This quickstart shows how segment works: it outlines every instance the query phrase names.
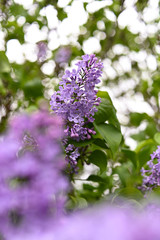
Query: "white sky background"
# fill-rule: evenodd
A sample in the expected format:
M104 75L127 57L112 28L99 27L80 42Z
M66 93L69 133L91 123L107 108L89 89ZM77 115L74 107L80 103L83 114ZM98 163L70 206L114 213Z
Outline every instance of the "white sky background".
M57 19L57 13L53 6L48 6L40 12L41 16L46 16L47 18L49 29L44 26L41 31L36 23L34 23L24 28L26 44L21 45L18 40L14 39L7 42L7 56L11 62L16 62L21 65L26 59L33 62L37 60L36 47L37 42L48 39L49 44L48 46L51 51L56 49L61 45L66 45L71 43L73 45L79 46L77 42L77 37L80 31L84 33L88 30L83 27L79 27L87 22L88 14L83 7L83 2L88 2L87 11L91 13L99 9L112 4L112 0L95 1L93 0L74 0L71 6L67 6L70 0L59 0L58 3L59 7L64 7L68 17L61 22ZM159 17L159 8L158 6L159 0L150 0L148 8L143 13L142 17L144 21L138 20L138 15L134 7L136 0L125 0L125 10L120 15L118 19L118 23L121 28L128 26L131 32L139 34L139 39L136 41L140 41L149 35L153 37L159 28L160 31L160 23L156 24L151 22ZM147 80L147 72L145 73L144 69L149 68L150 72L156 70L157 64L155 57L150 53L143 51L137 52L131 52L125 47L117 43L112 49L113 53L118 55L123 53L119 61L114 63L115 70L111 65L111 59L104 59L104 75L113 78L117 75L115 68L119 73L130 72L131 70L131 60L137 61L140 68L144 71L145 77ZM131 111L146 112L151 115L153 114L153 110L143 101L142 96L131 97L129 95L127 100L116 101L115 95L121 90L128 88L130 90L136 82L130 78L128 81L123 82L117 88L111 89L107 88L113 100L115 106L118 112L118 116L123 123L128 120L124 118L123 114L126 108L130 109ZM94 37L91 37L84 42L83 49L85 53L96 53L102 50L99 41L99 40L107 38L105 34L99 34L98 29L103 30L104 26L103 22L99 20L97 27L97 32ZM35 8L32 0L14 0L16 3L23 4L30 14L34 14ZM43 66L42 70L44 73L49 75L53 73L55 65L54 61L51 61ZM117 19L113 12L106 10L106 18L114 22ZM0 30L0 50L4 50L4 35ZM25 23L25 17L19 17L18 22L19 26ZM127 142L134 148L135 144L131 139ZM160 54L160 46L155 46L156 51ZM50 56L50 51L48 51L48 56ZM13 17L9 20L12 21Z

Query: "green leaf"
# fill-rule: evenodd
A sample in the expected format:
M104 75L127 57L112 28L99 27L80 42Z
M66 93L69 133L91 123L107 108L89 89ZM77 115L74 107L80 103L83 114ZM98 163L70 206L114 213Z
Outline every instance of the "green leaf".
M18 16L27 16L27 12L23 7L22 5L18 4L12 4L10 7L10 11L12 15L17 17Z
M117 173L118 174L122 184L125 186L128 186L126 185L130 184L131 176L131 168L130 164L132 163L128 162L127 163L120 165L122 166L118 166L114 169L114 173Z
M98 111L97 111L94 116L96 124L103 123L106 121L107 121L112 124L119 129L120 129L119 121L118 120L116 114L116 109L115 109L110 97L108 93L107 92L99 91L98 90L97 96L101 98L101 102L99 106L98 107Z
M150 137L148 138L154 138L155 133L156 135L157 129L156 124L151 122L149 123L148 124L145 130L146 135Z
M85 190L92 191L96 188L95 187L89 184L83 184L83 189Z
M95 175L91 175L85 180L89 181L101 183L105 183L106 182L105 179L102 178L102 177Z
M63 11L65 10L60 8L59 8L57 12L57 16L60 21L61 21L66 18L67 18L67 13Z
M123 188L123 189L119 191L118 195L121 196L122 196L126 198L138 200L142 200L143 199L143 195L140 190L136 189L138 188L130 187L126 187L128 188Z
M108 147L106 143L103 139L98 138L96 139L95 139L93 143L98 146L104 149L108 149Z
M143 141L140 143L138 145L135 151L137 153L137 157L139 168L140 170L144 164L148 161L150 160L150 154L156 149L157 145L152 139L146 139L148 140Z
M137 141L140 142L146 139L146 136L145 131L140 131L140 132L136 134L132 134L131 137L132 138Z
M8 60L8 59L3 51L0 51L0 73L6 73L10 72L11 68L10 69L10 64Z
M160 143L160 133L159 132L154 135L154 139L159 145Z
M160 76L158 72L153 76L153 81L151 93L151 97L153 94L156 98L158 102L159 89L160 83Z
M84 147L88 145L93 143L94 139L91 139L77 142L76 140L70 139L68 141L69 144L72 144L76 147Z
M99 150L96 150L92 152L88 159L89 159L89 163L92 163L100 168L101 173L104 173L102 172L106 171L107 165L107 157L105 153L103 151Z
M87 207L88 205L87 201L83 198L78 198L78 207L79 209Z
M134 113L130 113L130 124L134 125L135 126L139 126L142 121L146 120L150 121L153 120L152 118L145 113L132 112Z
M123 148L122 151L124 153L125 157L128 157L126 158L130 159L133 164L136 169L137 167L137 162L136 153L135 152L130 150L131 149Z
M113 154L114 155L117 151L121 142L122 138L121 132L115 127L113 125L104 123L98 124L94 123L94 125L96 129L101 135L107 143L107 144L111 150Z
M40 79L39 78L35 78L32 80L28 81L25 83L24 84L23 89L26 97L33 98L39 97L43 95L43 87Z
M131 135L131 137L135 140L139 142L143 142L142 141L147 139L150 138L154 138L154 136L157 131L157 129L155 123L149 122L144 130L143 130L136 134Z
M88 3L84 2L83 5L86 12L87 8Z
M140 0L136 2L136 4L137 10L142 12L145 8L147 6L148 0Z

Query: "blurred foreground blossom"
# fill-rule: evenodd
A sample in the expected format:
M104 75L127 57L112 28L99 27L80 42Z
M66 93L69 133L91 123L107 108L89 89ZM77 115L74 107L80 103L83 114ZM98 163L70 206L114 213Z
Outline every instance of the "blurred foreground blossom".
M65 127L66 127L64 131L66 136L65 142L66 148L66 159L70 164L71 168L75 169L77 164L77 159L79 156L78 150L72 144L68 144L67 138L71 138L77 141L88 139L91 139L91 135L96 133L93 128L88 126L88 124L93 122L94 120L93 116L97 110L96 106L98 106L101 100L96 96L97 92L94 86L100 82L99 76L101 78L102 74L103 63L96 58L94 54L82 56L82 60L76 63L77 67L76 69L72 69L72 71L66 70L61 82L60 83L59 90L52 95L50 103L52 109L55 113L63 118L65 122Z
M157 209L160 209L160 204L151 203L144 207L135 208L132 206L123 202L124 206L110 205L103 204L99 206L90 207L89 209L85 209L80 211L61 218L61 219L55 229L55 223L51 229L49 220L44 229L27 232L21 232L21 236L19 233L17 239L14 235L12 239L18 240L22 239L29 240L58 240L97 240L109 240L160 240L160 231L159 227L160 217L159 211L157 215Z
M31 232L38 235L34 238L28 238L31 239L41 239L39 234L47 228L47 235L50 227L53 230L55 223L64 210L64 206L66 198L66 192L68 189L68 182L62 173L65 166L65 163L62 156L60 144L60 139L62 136L62 122L60 118L48 114L50 113L43 111L45 112L38 112L31 115L22 115L14 118L11 122L9 129L2 142L0 142L0 167L1 171L0 178L0 232L5 239L26 239L24 234ZM19 233L22 238L19 238Z
M0 239L11 240L75 240L107 240L160 240L160 230L159 226L160 218L160 204L151 203L144 207L135 208L126 202L115 205L111 205L103 204L99 206L95 206L72 213L64 213L64 206L69 186L68 181L62 173L65 163L62 157L60 143L62 136L62 121L57 117L49 115L47 111L43 111L28 115L22 115L15 118L11 121L8 131L0 143L0 167L1 171L0 178ZM153 154L152 158L158 157L159 151L157 151ZM73 147L68 145L67 152Z
M102 205L102 206L91 208L87 210L74 214L64 221L61 227L62 231L58 229L56 236L58 240L94 240L147 240L160 240L160 228L159 230L160 214L155 216L156 208L142 209L137 210L130 206L123 207L113 206L109 206Z

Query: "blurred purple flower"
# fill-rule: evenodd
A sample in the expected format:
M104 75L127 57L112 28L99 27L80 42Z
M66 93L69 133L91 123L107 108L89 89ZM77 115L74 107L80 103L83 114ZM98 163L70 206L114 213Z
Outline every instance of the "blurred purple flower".
M39 62L43 62L46 58L47 52L47 44L44 42L38 42L37 45L37 58Z
M55 220L63 211L66 198L64 194L68 189L69 185L67 179L63 176L62 171L64 169L65 165L61 152L60 140L63 132L62 127L62 120L58 117L52 116L47 112L38 112L31 115L24 115L14 118L11 122L9 129L2 142L0 142L0 167L1 171L0 178L0 231L3 235L8 234L8 229L15 231L15 225L21 232L22 228L38 227L37 223L42 225L49 220L53 224Z
M55 235L58 240L75 240L73 239L80 240L100 240L98 239L105 240L107 239L112 240L160 240L160 230L159 225L160 219L160 215L154 217L154 210L151 215L151 210L148 212L145 208L145 211L141 210L136 210L130 206L126 207L108 206L103 205L98 207L93 207L89 209L82 211L72 215L66 219L57 231Z
M71 49L68 47L63 47L57 50L59 51L56 52L55 61L56 63L60 64L67 63L69 61L71 54Z

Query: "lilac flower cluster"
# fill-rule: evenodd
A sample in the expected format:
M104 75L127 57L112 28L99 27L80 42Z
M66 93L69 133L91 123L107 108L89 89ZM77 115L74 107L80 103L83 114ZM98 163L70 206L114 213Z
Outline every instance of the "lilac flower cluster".
M100 98L96 98L97 90L95 90L95 85L99 83L100 81L99 77L102 75L102 71L103 65L101 61L96 58L94 54L90 55L86 55L82 56L82 60L77 63L77 69L72 69L72 71L66 70L64 75L60 84L59 90L52 95L50 103L52 110L58 115L64 119L66 128L64 130L66 138L71 138L77 141L88 139L90 139L92 134L97 134L92 127L88 127L88 124L94 121L93 117L95 113L100 102ZM67 155L67 159L73 166L77 164L78 151L75 147L70 145L66 149L66 153L70 153ZM71 154L71 152L75 152L75 154Z
M64 208L65 198L64 194L68 189L68 180L63 176L62 171L64 167L64 161L61 154L60 140L62 135L62 121L58 117L54 117L48 114L48 112L39 112L29 116L25 115L14 118L11 122L9 129L2 142L0 142L0 167L1 171L0 178L0 233L7 239L8 234L17 231L17 236L20 231L33 231L39 226L46 229L45 224L51 222L53 229L54 223L54 219L58 217L62 212Z
M141 172L143 177L142 190L145 191L150 191L154 188L160 186L160 146L158 146L157 150L151 154L151 160L147 162L149 169L145 170L143 167L141 170Z

